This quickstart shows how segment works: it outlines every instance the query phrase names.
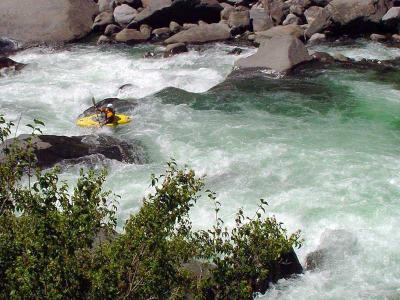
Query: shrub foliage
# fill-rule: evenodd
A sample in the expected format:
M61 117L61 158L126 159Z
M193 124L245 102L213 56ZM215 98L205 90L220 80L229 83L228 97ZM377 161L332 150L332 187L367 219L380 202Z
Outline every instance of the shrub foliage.
M186 299L251 299L256 291L260 291L283 254L288 253L294 247L300 247L299 231L290 235L274 217L264 217L266 201L262 200L254 218L246 217L241 209L238 213L235 226L231 229L226 228L219 216L220 205L214 193L207 189L206 194L215 204L215 224L211 229L198 231L193 229L189 213L202 193L205 181L188 168L179 169L174 161L169 162L165 174L151 177L153 192L144 198L140 210L126 221L123 234L116 234L116 196L102 188L106 177L106 172L82 171L74 188L59 179L58 168L43 172L35 168L35 141L43 123L37 120L31 125L32 135L23 143L10 138L14 124L0 116L0 262L0 299ZM194 267L202 271L193 271Z

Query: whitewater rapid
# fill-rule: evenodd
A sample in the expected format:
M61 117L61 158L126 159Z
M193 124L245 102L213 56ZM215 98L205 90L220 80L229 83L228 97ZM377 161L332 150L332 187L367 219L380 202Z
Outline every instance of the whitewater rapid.
M112 161L104 162L110 171L106 186L121 196L118 214L120 227L129 215L140 207L141 199L149 190L149 174L162 172L166 161L173 157L182 165L187 164L201 175L206 175L206 186L216 191L223 206L222 217L231 225L236 210L242 207L252 215L261 197L269 201L268 214L274 214L291 231L301 229L305 244L297 252L302 263L307 254L318 247L321 235L327 230L344 229L357 241L343 258L329 260L323 270L306 273L298 278L280 281L261 299L400 299L400 221L398 217L400 212L400 86L395 74L378 74L348 70L328 70L317 76L271 82L260 79L232 80L224 82L238 56L228 55L231 46L218 44L203 51L195 51L169 58L143 59L143 54L152 46L99 48L94 46L74 45L66 49L35 48L19 53L11 58L30 65L19 74L0 79L0 110L10 119L16 120L22 115L22 125L37 117L46 123L45 134L78 135L93 133L90 129L77 128L74 123L77 116L91 104L91 97L102 99L108 97L136 98L140 105L131 113L134 120L131 126L121 127L116 130L102 129L104 133L128 140L138 139L145 145L150 163L143 165L128 165ZM312 48L333 53L338 51L355 59L365 58L388 59L400 56L400 50L362 41L356 45ZM213 217L212 204L202 198L192 213L195 228L212 227ZM63 177L72 183L77 177L80 166L65 168ZM133 84L131 88L121 93L118 89L122 84ZM241 56L249 55L256 50L248 48ZM22 126L18 133L28 132Z

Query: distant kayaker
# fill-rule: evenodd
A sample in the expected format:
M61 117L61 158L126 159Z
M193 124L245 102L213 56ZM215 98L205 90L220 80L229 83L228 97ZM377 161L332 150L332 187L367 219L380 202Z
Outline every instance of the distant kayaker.
M105 108L103 107L99 109L97 108L98 111L104 114L104 117L105 121L103 125L116 123L116 116L113 104L109 103Z

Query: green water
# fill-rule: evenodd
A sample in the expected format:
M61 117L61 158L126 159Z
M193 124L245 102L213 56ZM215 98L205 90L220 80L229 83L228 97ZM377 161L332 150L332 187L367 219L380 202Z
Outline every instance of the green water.
M320 237L326 230L345 229L358 241L340 258L331 257L324 269L313 273L307 272L299 278L280 282L263 297L268 299L400 299L399 201L400 197L400 89L398 72L380 73L369 71L330 69L290 78L272 79L260 76L224 80L237 57L228 55L229 46L217 45L201 53L193 51L170 59L141 59L147 47L136 49L120 48L102 49L81 46L57 52L47 49L36 49L18 54L14 59L31 64L19 75L0 79L0 110L15 119L23 112L23 122L38 116L47 123L46 134L82 135L93 131L74 127L74 118L90 104L91 95L100 98L114 96L138 98L139 106L131 113L135 121L130 125L114 131L108 128L101 131L128 140L139 139L146 147L151 163L144 165L127 165L109 160L103 163L111 169L107 185L121 196L119 215L120 224L140 206L142 196L148 191L150 174L162 172L166 161L172 156L181 164L187 164L201 175L206 174L207 187L216 191L223 206L222 214L228 225L232 224L235 211L242 206L252 214L260 197L269 200L269 210L291 230L302 229L305 245L297 252L301 261L318 246ZM212 226L213 214L210 204L203 198L192 212L195 227ZM399 53L373 43L356 45L361 53L391 58ZM80 166L65 168L64 178L71 180L76 179ZM118 86L132 82L133 88L118 95ZM351 55L354 47L339 48ZM255 51L247 48L244 55Z

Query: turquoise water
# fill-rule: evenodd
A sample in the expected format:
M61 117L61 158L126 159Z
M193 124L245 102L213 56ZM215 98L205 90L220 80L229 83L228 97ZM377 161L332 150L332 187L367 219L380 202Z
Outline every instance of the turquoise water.
M400 236L399 229L400 175L400 88L398 71L382 72L332 69L284 79L271 79L261 76L243 79L232 78L225 81L237 56L228 55L229 46L219 44L201 52L194 51L168 59L141 59L148 47L99 49L91 46L72 46L69 50L33 49L16 55L14 59L30 64L21 74L0 79L0 110L15 120L22 112L23 124L37 116L46 122L46 134L82 135L93 131L74 127L74 118L90 105L92 95L99 99L112 96L138 99L139 105L132 113L134 120L132 126L101 130L127 140L140 139L146 147L151 161L145 165L127 165L112 161L104 162L110 169L107 186L122 197L118 211L120 223L140 207L142 196L148 191L150 173L161 173L166 161L172 156L181 164L187 164L206 177L207 187L216 191L223 206L222 214L228 225L232 223L235 211L242 206L252 215L260 197L269 200L269 214L274 214L292 231L301 228L305 243L297 252L301 261L318 246L321 235L327 230L343 229L349 232L356 241L342 257L331 256L322 271L307 272L299 278L280 281L261 299L400 299ZM388 59L400 55L396 49L362 42L356 45L323 49L333 52L338 51L356 58L360 55L370 58ZM210 204L204 198L192 212L195 227L202 228L212 226L213 214ZM70 180L76 179L80 166L65 168L64 177ZM118 94L118 87L128 82L135 86L122 94ZM246 49L244 56L253 53L255 49Z

